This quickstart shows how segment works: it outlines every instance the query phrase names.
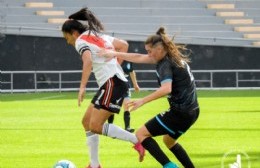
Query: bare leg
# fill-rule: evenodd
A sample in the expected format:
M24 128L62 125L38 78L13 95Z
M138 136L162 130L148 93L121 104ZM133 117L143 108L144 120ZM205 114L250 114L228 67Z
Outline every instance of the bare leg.
M112 114L112 113L103 109L101 109L99 110L94 108L91 118L90 123L90 130L98 134L102 134L109 137L126 141L131 142L136 145L134 147L134 148L139 154L139 161L142 162L145 154L145 151L141 144L139 143L137 138L135 135L135 134L129 132L113 124L105 123L105 122Z
M93 110L94 107L93 104L90 104L85 113L82 119L82 124L86 132L87 141L86 145L87 144L89 150L90 162L90 166L94 168L94 167L98 167L100 165L99 158L99 135L96 134L90 131L89 126L90 120Z
M138 142L138 141L135 135L126 131L119 127L113 124L104 123L106 122L106 121L113 113L103 109L98 110L95 107L91 117L90 124L90 130L95 133L100 134L101 134L114 138L131 142L135 144Z

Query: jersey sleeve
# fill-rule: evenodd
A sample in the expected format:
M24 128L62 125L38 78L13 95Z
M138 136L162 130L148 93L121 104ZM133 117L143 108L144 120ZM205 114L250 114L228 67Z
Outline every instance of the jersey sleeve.
M125 74L129 74L129 73L133 72L133 70L132 63L127 61L123 61L122 65L121 66Z
M164 62L160 67L157 72L159 77L160 82L161 84L169 82L172 82L173 78L173 68L171 63L167 61L168 62Z
M90 50L90 47L82 40L77 40L75 44L75 47L78 53L81 55L85 52L83 51Z

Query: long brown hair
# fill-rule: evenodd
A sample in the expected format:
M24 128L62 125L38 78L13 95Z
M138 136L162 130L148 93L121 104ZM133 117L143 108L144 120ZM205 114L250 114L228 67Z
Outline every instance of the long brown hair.
M73 14L72 14L68 17L69 19L64 23L62 27L62 31L68 33L72 33L73 29L74 31L78 31L81 34L85 31L89 30L89 33L93 32L96 35L102 31L104 31L104 28L102 24L94 14L87 8L82 8L81 10ZM78 21L87 21L87 24L85 25Z
M168 54L167 55L170 59L173 62L179 67L184 67L184 65L181 61L190 62L190 60L188 57L190 50L189 50L183 45L178 45L174 43L172 39L168 37L165 31L165 29L164 27L160 27L156 33L157 34L149 36L145 42L145 46L146 45L150 44L153 47L158 44L161 43Z

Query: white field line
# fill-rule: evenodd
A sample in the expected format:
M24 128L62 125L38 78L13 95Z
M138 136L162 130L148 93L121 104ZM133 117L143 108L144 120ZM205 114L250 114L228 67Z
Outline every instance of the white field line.
M23 100L18 100L12 102L26 101L30 100L34 101L41 100L46 100L58 98L65 97L65 95L57 95L53 96L49 96L38 98L29 99ZM94 92L89 92L91 93L87 93L85 94L91 96L97 94ZM76 100L76 97L75 98Z
M46 100L56 98L60 98L66 96L64 95L58 95L54 96L49 96L40 98L30 99L33 100Z
M32 100L45 100L57 98L65 97L65 95L57 95L55 96L51 96L39 98L31 99ZM92 93L88 93L85 95L93 95L97 94L94 92Z

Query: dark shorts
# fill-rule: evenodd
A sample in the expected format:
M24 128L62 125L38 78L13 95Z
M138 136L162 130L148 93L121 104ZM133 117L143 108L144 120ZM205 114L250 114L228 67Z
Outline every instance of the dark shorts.
M128 81L127 83L128 87L128 89L127 93L125 97L125 99L130 99L131 97L131 92L130 88L133 87L131 85L131 81L130 83L131 79L128 77L130 76L126 77Z
M151 134L153 136L165 135L167 134L173 138L173 139L177 139L184 133L188 130L197 119L199 115L199 107L195 109L190 111L177 111L169 110L165 112L159 114L147 122L145 125L148 130Z
M131 97L131 92L130 88L129 88L125 97L123 98L128 99L132 98Z
M91 102L93 105L94 103L94 107L98 109L103 109L113 113L119 113L121 107L124 99L127 95L128 88L127 83L121 80L116 76L115 76L111 78L101 87L93 98Z

